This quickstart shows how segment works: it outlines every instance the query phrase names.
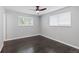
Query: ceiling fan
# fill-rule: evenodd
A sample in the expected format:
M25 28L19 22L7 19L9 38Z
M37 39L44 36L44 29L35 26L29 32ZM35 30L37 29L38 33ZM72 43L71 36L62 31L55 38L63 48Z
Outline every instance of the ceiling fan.
M43 8L41 9L40 6L34 6L36 7L35 10L31 9L31 10L36 11L37 14L41 13L39 12L42 11L47 10L47 8Z
M48 8L44 8L40 9L40 6L36 6L36 11L43 11L47 9Z

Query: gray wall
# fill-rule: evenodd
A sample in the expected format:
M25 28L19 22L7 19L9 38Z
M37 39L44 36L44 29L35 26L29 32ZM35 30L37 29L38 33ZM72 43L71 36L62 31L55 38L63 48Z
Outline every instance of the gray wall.
M38 29L40 28L39 25L39 17L35 15L30 15L22 13L12 11L8 10L6 10L6 14L7 18L6 16L7 20L7 26L6 24L7 28L7 32L6 30L7 34L6 32L7 38L7 40L11 40L16 38L20 38L32 36L38 35L40 30ZM33 17L34 21L34 26L18 26L18 16L28 16Z
M6 36L7 34L7 39L11 40L12 38L23 37L33 36L41 33L41 35L43 35L47 37L51 38L55 40L59 40L58 41L66 43L72 46L79 47L79 25L78 27L79 23L79 7L77 6L78 7L74 6L76 7L69 7L58 10L55 11L47 14L45 14L39 17L34 15L29 15L25 14L12 11L8 10L6 11L7 19L7 25L6 23L7 28L6 33L7 31ZM71 16L73 16L71 18L72 26L69 27L65 26L55 27L51 26L53 27L48 26L48 24L49 16L57 14L64 12L66 12L69 11L71 12ZM17 17L19 16L23 16L21 15L26 16L30 16L34 18L34 26L32 27L24 27L18 26L17 21Z
M62 42L66 43L72 46L79 47L79 7L77 6L73 7L69 7L58 10L54 12L49 13L41 16L41 34L45 36L56 40ZM67 11L71 11L71 16L72 26L70 27L59 26L61 27L57 26L59 27L55 26L57 27L50 26L52 27L48 26L48 24L49 16L54 15L59 13L66 12Z
M3 46L3 16L4 10L0 5L0 52Z

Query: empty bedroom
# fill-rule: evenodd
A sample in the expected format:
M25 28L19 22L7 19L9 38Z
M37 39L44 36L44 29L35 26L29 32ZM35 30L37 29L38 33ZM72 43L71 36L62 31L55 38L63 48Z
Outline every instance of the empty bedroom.
M3 53L79 53L79 6L0 6L0 34L1 32L0 37L0 52Z

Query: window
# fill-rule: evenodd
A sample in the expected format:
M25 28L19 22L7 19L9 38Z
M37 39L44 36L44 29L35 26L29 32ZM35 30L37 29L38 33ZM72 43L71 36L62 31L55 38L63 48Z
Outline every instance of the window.
M59 14L51 16L50 17L49 22L49 26L71 26L71 13L70 12L66 12L64 13Z
M30 17L19 16L18 19L18 25L21 26L33 26L33 19L34 18Z
M56 15L52 16L51 16L49 21L49 25L52 26L58 26L58 16Z

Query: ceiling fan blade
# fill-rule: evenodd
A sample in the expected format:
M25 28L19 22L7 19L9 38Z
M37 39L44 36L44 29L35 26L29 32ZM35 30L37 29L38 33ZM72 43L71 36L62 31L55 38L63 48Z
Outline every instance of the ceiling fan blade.
M39 11L43 11L47 9L48 8L42 8L44 9L39 9Z

